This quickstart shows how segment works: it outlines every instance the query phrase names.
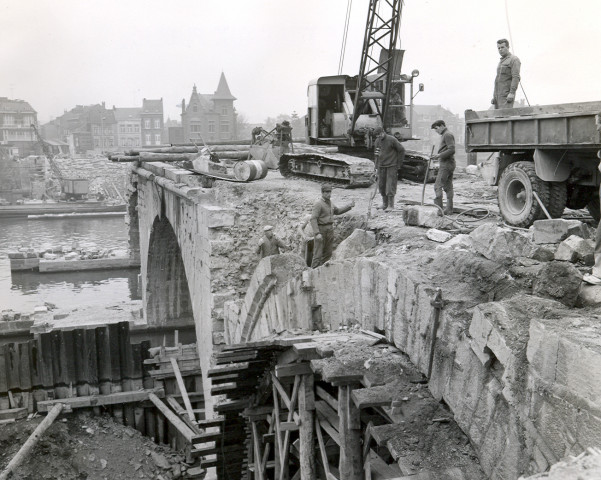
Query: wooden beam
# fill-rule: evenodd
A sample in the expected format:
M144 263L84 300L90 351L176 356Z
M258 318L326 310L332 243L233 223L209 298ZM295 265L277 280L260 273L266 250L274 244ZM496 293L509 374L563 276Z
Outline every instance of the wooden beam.
M37 404L39 413L49 411L55 405L59 403L64 404L68 409L85 408L106 405L113 405L125 403L134 403L149 400L150 394L160 398L164 397L164 390L162 388L158 389L137 391L122 392L104 395L89 396L83 397L75 397L62 399L42 401Z
M333 411L338 411L338 400L331 395L321 387L320 386L316 386L315 388L315 392L319 398L320 397L323 400L330 405L330 407L335 410Z
M320 356L317 350L320 344L315 342L310 342L308 343L301 343L293 345L293 349L297 354L299 359L307 361L315 359L320 358Z
M330 471L328 458L327 453L325 448L325 444L321 430L320 423L316 416L315 421L315 429L317 436L321 457L323 467L326 474L326 477L330 478Z
M302 375L313 374L312 370L309 363L304 362L302 363L298 363L283 365L276 365L275 370L275 374L278 378L295 376L298 375Z
M25 418L28 415L27 408L15 408L9 409L0 410L0 420L4 420L11 419L13 420Z
M279 478L283 480L287 479L289 476L288 467L288 463L290 448L289 449L290 434L290 430L286 430L284 436L283 449L282 462L280 466L280 474ZM296 375L292 393L290 400L290 403L287 422L289 423L293 421L297 400L298 402L298 393L300 385L300 376Z
M291 402L289 397L285 390L274 374L273 373L271 374L272 378L273 384L288 409L289 411Z
M200 428L197 426L195 421L190 419L186 411L174 397L169 394L166 398L166 400L169 405L180 417L193 432L200 434L201 432Z
M339 469L341 477L349 480L362 480L363 473L362 464L362 458L360 444L360 430L356 428L358 421L358 411L352 402L350 395L350 387L345 385L340 387L338 396L339 408L338 413L339 419L340 449Z
M188 416L191 421L195 421L196 419L194 414L192 410L192 406L189 398L187 392L177 361L176 357L171 357L171 363L176 379L180 392L183 398L183 400Z
M315 437L314 433L315 419L314 382L313 373L301 377L300 389L298 395L298 400L300 416L300 427L299 438L300 444L299 448L300 466L300 477L304 480L316 480L315 459Z
M182 435L190 444L194 444L194 440L196 437L195 433L174 413L153 393L149 393L148 397L151 402L156 406L165 417Z
M253 450L254 452L254 457L256 480L264 480L264 472L262 460L261 448L261 444L256 425L256 421L252 421L251 424L254 446Z

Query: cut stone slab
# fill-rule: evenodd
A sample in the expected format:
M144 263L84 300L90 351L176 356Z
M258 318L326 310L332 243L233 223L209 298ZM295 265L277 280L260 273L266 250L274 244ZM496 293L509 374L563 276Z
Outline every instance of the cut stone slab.
M534 243L540 244L551 243L559 243L571 235L576 235L582 238L587 238L587 230L584 224L578 220L552 219L546 219L544 220L538 220L533 223L532 230Z
M448 219L439 215L439 211L437 207L424 205L415 205L406 207L403 211L403 219L406 225L413 226L418 226L430 228L435 228L439 229L451 225L452 222Z
M473 242L472 249L490 260L501 262L507 262L516 257L528 255L534 247L527 236L514 230L496 225L491 223L487 223L477 228L469 234Z
M375 233L359 229L355 229L351 235L341 242L333 253L332 258L335 260L340 260L348 258L353 258L358 256L364 252L376 246L376 240Z
M585 239L575 235L568 236L568 238L561 242L554 256L555 260L562 261L566 261L574 263L580 261L587 265L592 266L594 263L594 243L590 240L585 240Z
M533 284L533 294L545 298L551 298L560 302L567 306L571 307L575 306L578 297L582 282L582 274L571 263L554 261L545 264L541 269L538 277Z
M429 229L426 233L427 238L433 241L437 242L442 243L446 242L452 238L452 236L450 233L436 229Z

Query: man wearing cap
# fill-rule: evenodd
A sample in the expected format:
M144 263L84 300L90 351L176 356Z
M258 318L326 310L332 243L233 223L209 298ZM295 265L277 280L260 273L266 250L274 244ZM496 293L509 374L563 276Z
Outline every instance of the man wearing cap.
M454 193L453 186L453 174L456 167L456 163L454 158L455 150L455 140L453 135L447 128L444 120L437 120L431 126L441 137L438 153L432 156L432 159L438 159L440 162L439 170L435 182L434 188L436 197L434 202L442 211L443 205L443 189L446 194L447 200L447 205L444 211L445 216L453 214L453 197Z
M256 252L263 258L273 255L277 255L281 253L280 248L284 249L288 248L286 244L280 239L274 235L273 230L273 226L269 225L264 226L264 236L259 243Z
M377 137L375 143L375 163L377 170L378 186L382 199L383 204L382 206L383 210L394 209L394 199L396 194L398 179L398 171L401 167L403 163L405 155L405 150L401 143L393 136L387 134L381 127L377 127L373 132Z
M333 216L345 213L350 210L355 206L354 200L347 206L340 208L333 205L330 200L331 196L332 187L328 185L322 185L321 189L322 197L314 204L311 217L311 225L314 235L314 251L312 265L313 269L323 264L331 258L333 247Z

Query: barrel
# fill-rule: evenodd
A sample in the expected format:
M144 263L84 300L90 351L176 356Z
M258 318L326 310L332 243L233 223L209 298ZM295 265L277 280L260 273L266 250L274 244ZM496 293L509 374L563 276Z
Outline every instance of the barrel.
M268 172L267 165L263 161L259 160L249 160L247 161L241 161L236 163L234 167L234 175L236 179L243 181L250 181L265 178Z

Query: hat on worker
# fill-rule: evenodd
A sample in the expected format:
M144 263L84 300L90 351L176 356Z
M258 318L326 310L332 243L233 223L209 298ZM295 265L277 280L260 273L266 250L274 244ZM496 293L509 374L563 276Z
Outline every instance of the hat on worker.
M273 226L269 225L265 225L267 226L264 226L264 230L265 232L273 230Z
M331 186L326 184L327 185L322 185L321 187L321 191L323 192L328 191L332 191L332 187Z

